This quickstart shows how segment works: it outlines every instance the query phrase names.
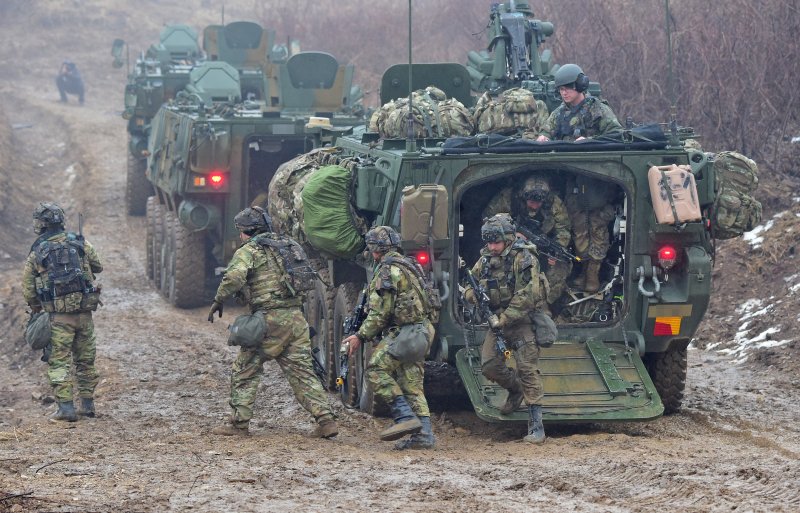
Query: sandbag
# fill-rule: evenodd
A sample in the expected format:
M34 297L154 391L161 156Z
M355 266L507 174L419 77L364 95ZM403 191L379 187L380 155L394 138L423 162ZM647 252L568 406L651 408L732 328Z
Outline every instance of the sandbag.
M309 244L318 251L337 258L351 259L363 250L365 246L362 234L358 230L355 218L356 216L350 204L350 193L352 178L350 171L339 165L330 165L321 168L311 175L301 193L302 198L304 231Z
M542 100L537 100L532 92L526 89L514 88L502 92L499 96L494 96L487 92L483 94L476 104L473 121L478 133L497 133L509 135L526 133L532 135L537 134L546 122L549 115L548 109Z
M758 185L758 170L757 165L754 161L739 153L731 151L724 151L717 154L714 161L713 168L715 175L715 188L716 196L712 209L711 222L712 232L717 239L728 239L740 236L745 232L750 231L762 221L762 204L753 197Z
M472 118L468 110L462 103L455 99L447 99L446 95L438 88L430 86L422 90L414 91L412 95L413 106L412 110L414 137L419 138L444 138L461 135L469 135L473 132ZM382 138L406 138L408 131L408 98L399 98L384 105L374 113L370 120L370 130L379 132Z

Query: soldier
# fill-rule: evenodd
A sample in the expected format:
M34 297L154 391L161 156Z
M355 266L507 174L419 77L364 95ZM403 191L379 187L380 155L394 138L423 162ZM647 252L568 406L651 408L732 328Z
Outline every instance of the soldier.
M503 212L511 212L519 230L532 232L538 235L543 235L553 240L564 249L568 248L571 237L570 231L571 225L567 211L560 197L552 190L546 178L536 175L527 178L521 189L509 187L493 198L484 210L484 218ZM545 271L547 282L545 288L548 305L555 305L566 290L566 280L572 269L572 262L542 255L540 265ZM514 189L518 192L514 201ZM517 233L524 238L523 234Z
M493 328L500 328L514 351L517 368L516 373L507 366L504 357L497 352L495 335L491 330L486 334L481 351L482 374L487 378L499 384L508 391L508 398L499 411L507 416L517 410L524 400L528 407L529 417L528 435L524 437L524 442L543 443L545 439L541 406L543 390L538 362L539 351L531 318L533 312L546 310L545 297L537 260L524 242L516 238L516 228L509 214L500 213L487 220L480 229L485 246L481 251L481 257L471 269L479 283L487 292L494 315L489 321ZM475 291L468 285L465 291L466 301L476 303Z
M207 321L212 322L215 313L222 316L224 302L238 294L247 298L252 313L262 312L266 323L266 334L261 344L251 348L241 347L237 358L232 365L230 404L233 410L229 423L213 429L212 434L231 436L249 434L249 423L253 415L252 411L265 361L275 359L287 378L297 400L317 421L314 437L329 438L338 435L338 426L324 391L313 370L310 349L309 327L301 311L302 297L291 292L287 286L280 256L274 248L258 243L262 238L281 239L272 230L271 219L261 207L248 207L235 216L234 223L240 234L242 245L234 254L218 287Z
M622 131L622 127L610 107L597 98L587 94L589 79L583 73L580 67L574 64L565 64L558 69L554 76L555 85L561 96L563 103L552 112L537 139L539 141L559 140L572 141L577 141L588 138L611 134Z
M39 204L33 215L34 230L39 236L31 247L31 251L25 262L22 279L23 296L34 314L43 311L51 317L51 340L43 358L48 364L48 377L58 404L58 410L50 418L55 421L76 422L79 415L95 418L94 391L98 383L98 374L95 368L96 343L92 315L99 303L100 288L93 285L95 274L101 272L103 268L94 247L79 234L64 231L65 213L57 204L44 202ZM80 408L77 413L73 401L72 367L74 363Z
M67 102L67 93L77 95L79 100L80 105L84 105L84 85L79 71L74 63L70 61L64 61L61 66L56 81L60 96L60 100L63 104Z
M396 443L396 449L421 449L433 447L435 443L428 405L423 391L424 352L417 358L404 358L397 346L392 343L404 326L420 325L419 335L425 337L425 352L433 340L434 329L431 319L434 314L434 308L425 290L423 271L417 264L399 253L400 236L392 227L379 226L370 230L365 237L366 244L378 266L368 288L368 314L357 333L342 340L343 347L347 343L351 356L363 342L374 340L378 341L367 367L367 375L376 396L385 401L391 408L394 424L380 433L381 440L388 441L397 440L410 434L410 438Z

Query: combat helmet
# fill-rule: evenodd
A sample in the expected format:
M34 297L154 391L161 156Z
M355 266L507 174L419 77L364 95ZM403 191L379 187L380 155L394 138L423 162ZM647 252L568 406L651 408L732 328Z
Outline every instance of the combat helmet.
M534 176L526 179L520 193L521 197L526 200L545 202L549 199L551 190L548 182L544 177Z
M564 64L558 68L554 75L554 84L556 89L562 86L570 86L579 92L585 92L589 86L589 80L578 65L574 64Z
M365 236L365 241L367 248L370 252L385 253L391 250L399 247L401 239L399 234L390 226L378 226L369 230Z
M483 243L492 242L502 242L500 241L513 242L516 238L516 226L510 214L506 213L499 213L485 220L481 228L481 235Z
M41 202L34 211L33 216L34 231L38 234L42 234L49 229L59 228L63 228L65 221L65 214L62 208L55 203L47 202Z
M272 222L268 213L263 208L256 206L246 208L237 214L234 218L234 224L237 230L251 236L260 233L272 231Z

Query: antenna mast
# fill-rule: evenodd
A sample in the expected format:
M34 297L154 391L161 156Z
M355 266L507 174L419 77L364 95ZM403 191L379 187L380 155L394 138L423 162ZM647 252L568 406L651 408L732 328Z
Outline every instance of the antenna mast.
M413 88L412 81L413 77L412 68L412 0L408 0L408 89L408 107L409 105L407 123L406 153L412 153L416 152L416 140L414 131L413 104Z
M678 145L680 142L678 137L677 122L677 112L675 88L674 84L673 65L672 43L671 36L671 13L669 4L669 0L665 0L665 7L666 25L665 25L667 41L668 69L668 86L670 98L670 142L671 145Z

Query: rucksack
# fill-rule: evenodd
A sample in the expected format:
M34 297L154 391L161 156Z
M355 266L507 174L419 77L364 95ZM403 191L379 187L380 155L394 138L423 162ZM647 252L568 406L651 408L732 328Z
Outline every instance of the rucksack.
M515 88L505 91L496 97L486 92L477 102L474 113L474 125L479 133L498 133L510 135L516 134L521 132L535 134L539 131L547 120L549 115L547 107L541 100L537 100L531 91L521 88Z
M83 268L84 246L84 241L73 233L67 233L67 238L62 241L50 241L46 240L38 244L34 250L36 262L41 267L46 268L47 278L46 282L49 288L45 292L50 298L41 298L48 302L75 292L88 292L91 286L86 281Z
M413 129L416 138L444 138L461 135L469 135L473 131L472 118L468 109L460 102L453 98L447 99L445 94L437 88L430 86L422 90L412 92L413 109L412 107ZM370 121L370 126L384 138L405 138L407 135L409 107L407 98L399 98L384 105L375 113Z
M258 244L265 248L271 248L279 257L282 265L283 279L292 296L300 295L315 289L315 282L318 276L317 272L311 266L308 256L299 243L289 237L267 234L256 238Z
M711 218L712 232L716 238L724 240L740 236L745 232L750 231L762 221L762 204L752 196L758 185L758 170L757 165L754 161L739 153L731 151L724 151L716 154L713 166L715 174L715 187L716 197L713 205Z
M428 307L431 319L434 323L438 321L438 313L442 307L441 297L438 290L430 279L426 275L419 264L412 260L406 257L397 258L391 257L387 257L382 261L387 265L396 264L404 268L413 274L417 279L423 290L417 289L421 294L426 305Z

